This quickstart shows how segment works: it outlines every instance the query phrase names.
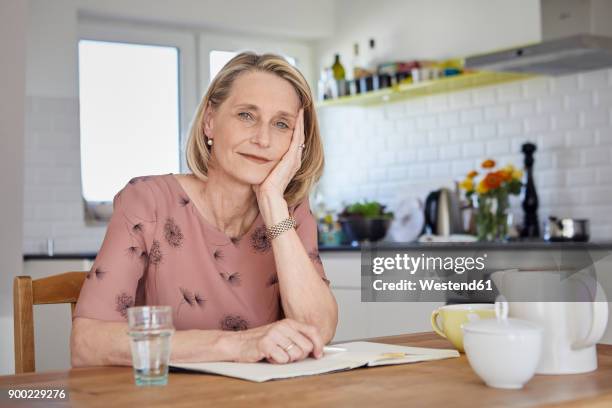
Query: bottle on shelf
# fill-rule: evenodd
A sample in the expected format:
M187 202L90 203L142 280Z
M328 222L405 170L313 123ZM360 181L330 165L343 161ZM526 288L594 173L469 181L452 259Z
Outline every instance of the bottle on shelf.
M349 94L349 90L347 89L346 74L345 69L340 60L340 55L335 53L335 58L334 62L332 66L333 78L335 81L337 89L337 96L344 96Z
M363 76L364 76L364 70L361 59L359 53L359 44L355 43L353 47L353 59L352 63L353 75L353 79L357 80Z
M376 43L374 38L370 38L369 41L369 46L368 59L366 68L371 74L375 75L377 72L377 59L375 47Z
M345 80L345 69L341 62L340 61L340 54L335 54L335 58L334 62L332 66L333 76L335 80Z

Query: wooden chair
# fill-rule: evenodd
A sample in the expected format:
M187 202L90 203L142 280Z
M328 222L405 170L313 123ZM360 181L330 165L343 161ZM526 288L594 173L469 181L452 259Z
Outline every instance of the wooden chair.
M83 283L86 278L87 272L68 272L34 280L29 276L15 276L13 290L14 314L14 339L15 361L15 373L35 372L34 328L33 313L33 305L71 303L71 313L74 314L75 307Z

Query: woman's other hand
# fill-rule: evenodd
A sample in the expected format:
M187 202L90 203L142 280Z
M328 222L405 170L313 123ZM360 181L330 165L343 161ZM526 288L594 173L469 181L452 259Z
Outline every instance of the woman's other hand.
M287 318L264 326L239 333L239 351L236 362L255 362L265 359L270 363L283 364L304 359L312 354L316 358L320 358L323 354L323 341L316 327Z

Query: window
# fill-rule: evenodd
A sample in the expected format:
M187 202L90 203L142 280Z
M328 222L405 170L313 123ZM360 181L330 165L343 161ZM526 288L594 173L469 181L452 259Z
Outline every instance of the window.
M226 63L230 61L234 56L238 54L237 52L225 51L219 51L215 50L210 52L210 83L217 74L223 67ZM296 60L292 57L286 56L284 57L291 65L296 66Z
M176 47L105 41L80 40L78 45L79 59L80 134L81 140L81 171L83 195L86 203L111 202L114 196L132 177L144 175L180 172L180 135L179 88L179 51Z

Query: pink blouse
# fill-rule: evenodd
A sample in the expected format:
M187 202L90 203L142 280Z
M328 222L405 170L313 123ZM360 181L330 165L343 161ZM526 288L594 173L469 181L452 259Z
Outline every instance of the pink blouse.
M102 245L82 288L74 316L110 321L122 321L126 319L128 308L135 305L168 305L172 307L175 329L200 329L244 330L267 324L283 317L277 274L271 244L265 235L265 226L260 214L247 232L241 238L229 237L205 220L174 175L169 174L134 178L114 197L113 206L114 210ZM318 273L328 284L318 252L316 223L306 199L289 210L297 220L297 232Z

